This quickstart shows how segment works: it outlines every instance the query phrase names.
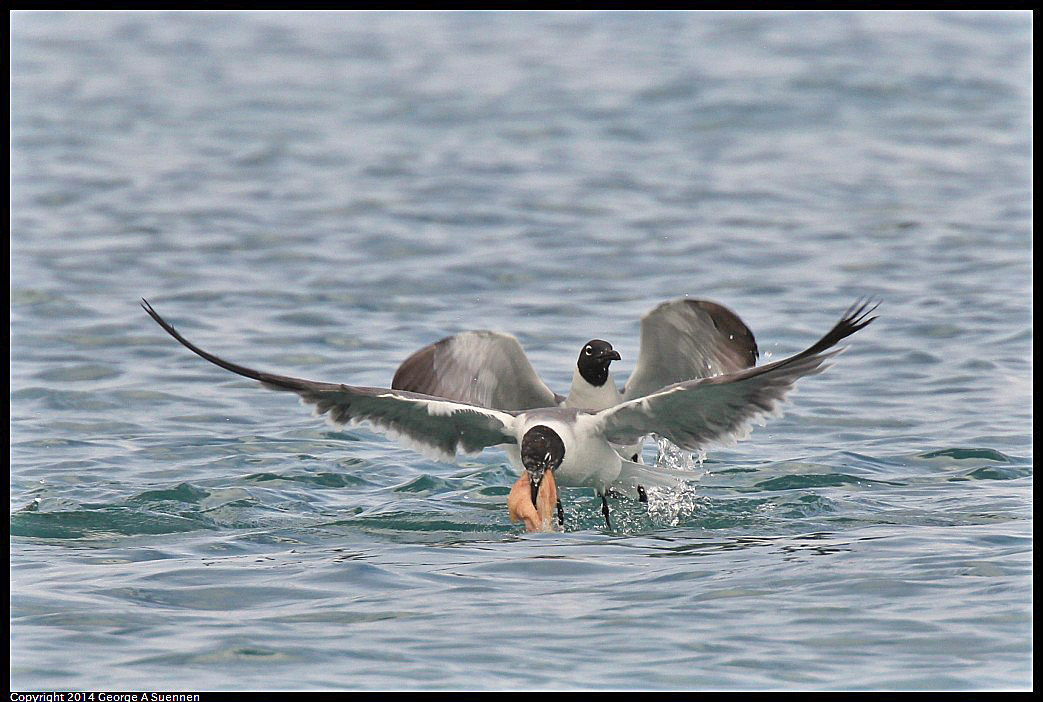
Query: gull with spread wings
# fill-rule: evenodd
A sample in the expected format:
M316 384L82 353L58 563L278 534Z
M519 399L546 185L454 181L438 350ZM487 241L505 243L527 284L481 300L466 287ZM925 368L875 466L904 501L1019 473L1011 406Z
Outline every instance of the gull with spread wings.
M141 306L171 336L200 357L231 372L259 381L267 388L294 393L337 426L365 424L428 455L451 461L458 452L476 453L488 447L502 447L523 473L510 492L508 506L512 519L523 521L528 530L552 529L552 508L556 505L559 525L562 520L557 485L593 487L602 497L603 514L609 526L609 511L604 497L610 489L634 496L641 486L675 486L693 477L685 472L645 466L620 456L615 447L635 444L652 432L687 450L696 451L712 443L733 441L745 437L753 423L777 412L782 401L797 379L824 371L828 360L841 351L833 346L875 320L867 303L855 303L832 329L813 345L794 356L768 364L670 384L597 411L565 406L504 410L402 389L365 387L313 381L259 371L223 359L189 342L144 299Z
M527 410L557 406L597 411L646 395L674 383L734 372L754 365L759 355L754 335L736 314L716 302L682 298L664 302L647 312L641 320L640 348L636 367L621 393L610 370L610 364L621 357L608 341L593 338L580 350L567 396L552 391L537 374L516 337L506 333L486 330L462 332L421 348L404 361L396 372L391 387L504 411ZM621 456L640 463L641 440L634 444L615 447Z

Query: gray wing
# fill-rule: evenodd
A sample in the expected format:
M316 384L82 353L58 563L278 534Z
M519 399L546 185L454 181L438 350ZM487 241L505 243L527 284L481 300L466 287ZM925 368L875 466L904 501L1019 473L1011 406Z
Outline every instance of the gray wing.
M707 378L748 368L757 362L757 344L750 329L734 312L714 302L702 299L674 299L659 306L641 318L641 345L637 357L637 364L623 392L624 401L650 394L661 388L685 381Z
M434 457L452 459L458 451L473 453L490 446L517 443L512 429L515 418L513 414L405 391L317 382L258 371L226 361L203 350L187 340L155 311L147 301L142 300L142 307L164 330L184 346L206 360L229 371L258 381L270 389L295 392L304 402L315 406L316 414L328 414L328 419L336 425L369 424L376 430Z
M595 420L602 435L611 442L622 444L632 443L647 434L654 432L684 449L695 451L712 442L745 438L753 421L778 412L781 402L799 378L825 371L824 362L844 349L829 350L840 341L872 322L875 317L866 319L876 307L868 308L868 303L856 303L832 329L814 345L799 354L780 361L723 375L677 383L645 397L627 401L596 414Z
M469 331L445 338L422 348L405 360L397 370L391 388L409 391L504 411L516 411L557 406L565 399L556 395L538 376L515 337L504 333L488 331Z
M629 400L648 395L662 388L679 382L735 372L754 366L758 357L758 349L753 334L737 315L719 304L702 300L678 299L661 304L642 317L640 348L637 364L624 389L623 400Z

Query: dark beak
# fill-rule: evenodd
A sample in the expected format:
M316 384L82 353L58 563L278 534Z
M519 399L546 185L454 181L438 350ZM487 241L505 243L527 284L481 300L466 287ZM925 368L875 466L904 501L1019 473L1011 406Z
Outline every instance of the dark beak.
M529 472L531 491L531 497L533 506L536 507L539 490L541 484L545 473L545 469L540 469L538 473L533 472Z
M621 360L621 355L615 350L613 349L611 350L604 351L599 354L599 359Z
M553 470L554 466L551 462L547 462L539 461L533 469L527 469L530 482L532 504L536 507L540 488L546 474L549 470Z

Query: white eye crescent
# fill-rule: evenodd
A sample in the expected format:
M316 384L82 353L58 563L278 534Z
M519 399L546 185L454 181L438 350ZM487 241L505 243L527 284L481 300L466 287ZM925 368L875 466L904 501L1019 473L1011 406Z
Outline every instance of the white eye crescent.
M547 452L544 459L548 463L552 461L552 454L549 452Z
M589 356L592 352L592 348L589 345L584 348L584 354Z

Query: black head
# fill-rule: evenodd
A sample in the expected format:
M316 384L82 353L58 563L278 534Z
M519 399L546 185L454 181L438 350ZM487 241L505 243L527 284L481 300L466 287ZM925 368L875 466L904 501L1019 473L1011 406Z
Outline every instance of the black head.
M614 360L620 360L620 356L607 341L594 339L588 342L581 351L577 364L580 375L589 383L596 387L601 387L607 381L610 363Z
M558 434L548 427L543 425L538 425L526 431L521 443L521 457L522 463L529 475L532 488L532 501L535 506L540 485L547 470L554 470L560 465L564 457L565 449L564 445Z

